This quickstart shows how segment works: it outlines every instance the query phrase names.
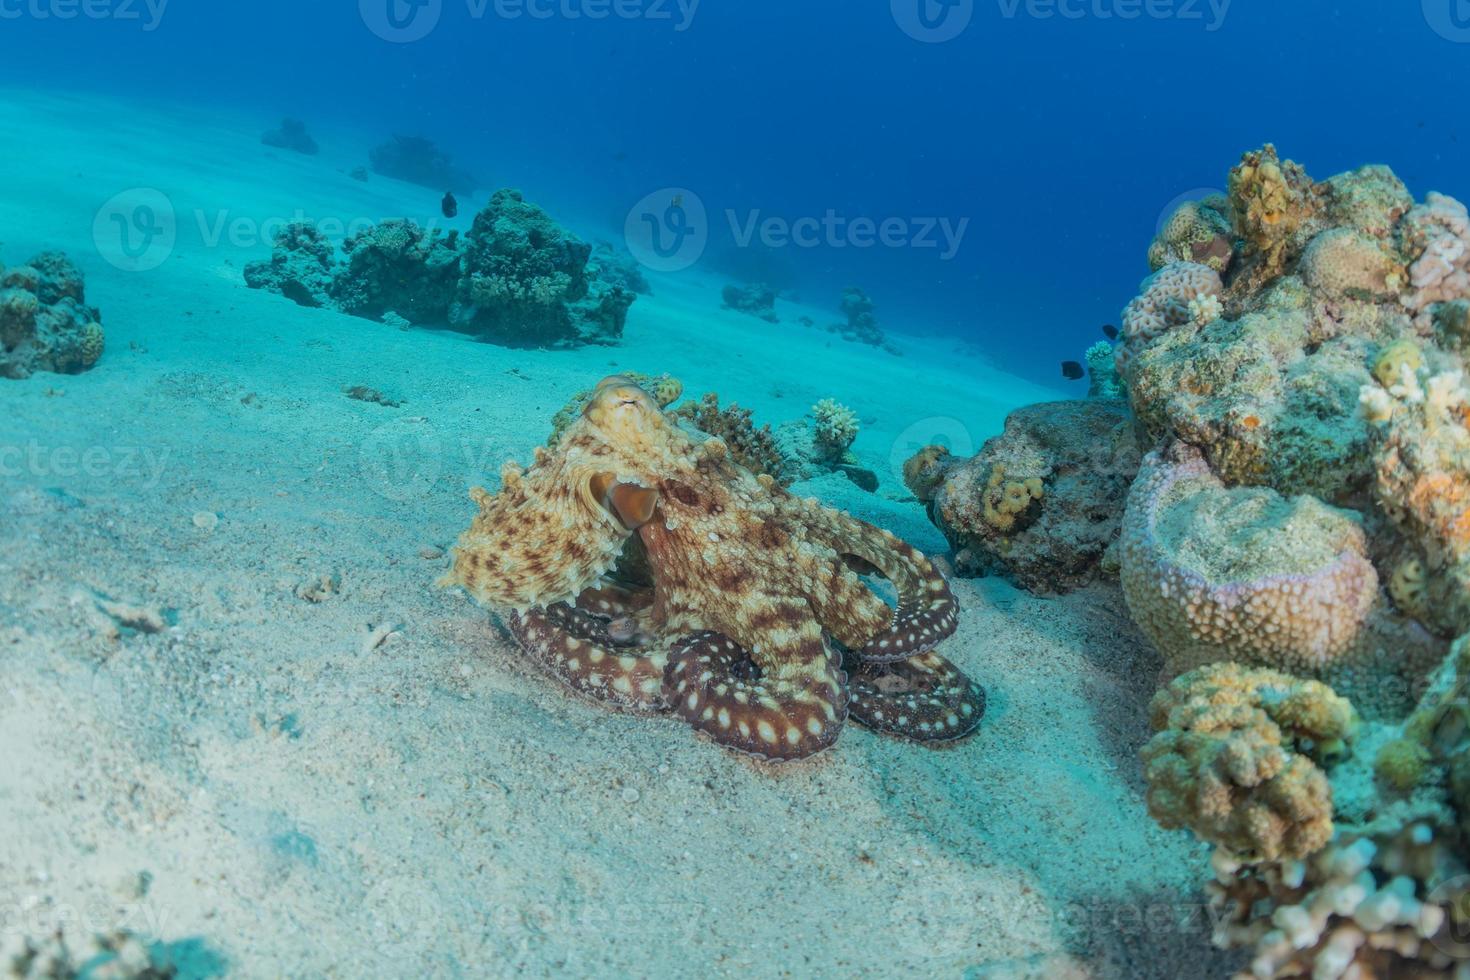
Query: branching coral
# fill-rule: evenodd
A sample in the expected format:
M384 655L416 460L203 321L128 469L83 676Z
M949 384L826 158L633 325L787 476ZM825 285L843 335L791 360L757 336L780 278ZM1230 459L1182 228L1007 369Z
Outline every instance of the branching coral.
M733 460L753 472L768 475L783 486L790 482L789 462L782 456L769 424L757 428L753 421L752 412L735 404L721 408L716 393L707 393L697 402L686 403L672 413L705 434L723 440Z
M1324 685L1268 670L1248 669L1232 663L1205 667L1181 676L1155 696L1150 710L1156 734L1143 750L1150 813L1165 829L1188 827L1202 839L1254 860L1305 857L1325 846L1332 833L1332 801L1327 779L1312 758L1338 748L1354 726L1352 706Z
M827 460L833 462L844 462L861 428L856 412L828 397L816 403L812 408L812 414L815 419L815 442L818 449Z
M38 371L78 373L94 366L101 357L105 343L98 310L85 304L84 281L81 272L62 253L50 252L35 256L27 265L0 270L0 378L23 379Z

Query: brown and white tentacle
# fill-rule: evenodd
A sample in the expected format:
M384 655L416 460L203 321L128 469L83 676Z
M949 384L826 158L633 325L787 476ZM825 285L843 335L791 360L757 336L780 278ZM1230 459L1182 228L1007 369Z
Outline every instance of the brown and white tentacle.
M919 741L946 741L968 736L979 724L986 708L986 692L946 659L934 652L928 652L897 663L883 664L872 662L854 663L849 678L849 712L853 720L870 729Z
M583 593L576 607L565 603L508 615L508 626L523 649L570 689L605 704L633 711L654 712L666 709L662 691L668 649L643 633L638 624L635 594L596 588Z
M902 661L931 650L956 630L959 609L945 577L927 556L891 533L838 511L826 509L809 516L812 536L845 557L851 567L863 574L880 574L894 586L899 601L890 626L854 649L864 661L887 663Z
M738 642L718 632L700 631L685 638L671 653L665 675L664 695L677 715L721 745L767 760L786 761L809 757L833 745L847 716L846 680L834 656L827 652L815 622L810 623L812 635L804 639L817 645L806 654L763 667Z

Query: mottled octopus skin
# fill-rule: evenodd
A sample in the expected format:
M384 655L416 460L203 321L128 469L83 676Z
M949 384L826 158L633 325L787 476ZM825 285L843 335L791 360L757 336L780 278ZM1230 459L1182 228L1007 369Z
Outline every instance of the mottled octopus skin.
M614 706L639 710L667 708L722 745L766 759L782 760L809 757L833 744L849 714L877 730L925 741L958 738L974 730L984 709L984 693L931 649L956 629L956 604L945 580L929 560L891 534L810 500L802 500L733 463L718 439L700 443L665 416L645 392L617 377L605 380L579 420L525 474L510 465L500 494L476 493L482 511L457 548L452 579L485 604L514 608L510 626L523 647L572 689ZM634 532L645 550L652 589L618 591L602 584ZM866 586L858 573L881 573L900 595L897 612ZM662 663L662 704L654 694L652 679ZM656 492L656 505L629 507L622 500L650 501Z

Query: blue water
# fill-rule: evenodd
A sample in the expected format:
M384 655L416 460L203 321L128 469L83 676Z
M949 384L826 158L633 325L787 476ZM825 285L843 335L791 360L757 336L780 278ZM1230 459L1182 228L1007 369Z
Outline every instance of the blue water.
M1464 81L1470 62L1470 10L1464 0L1322 2L1082 0L1065 4L987 0L950 9L922 0L948 40L925 44L910 35L917 0L863 3L846 0L685 0L622 0L624 16L593 17L612 0L538 1L545 18L472 0L372 0L224 2L209 0L0 0L0 77L6 84L127 94L258 111L262 130L286 112L317 127L430 136L487 179L618 227L632 202L664 187L688 188L709 208L711 241L701 262L763 275L834 308L842 285L862 284L894 331L947 333L975 340L1011 371L1056 383L1056 360L1077 356L1128 299L1146 268L1143 253L1163 211L1183 193L1221 186L1239 153L1269 140L1319 178L1367 162L1389 163L1414 191L1466 192L1470 147L1461 139ZM901 220L906 245L858 247L839 234L813 247L739 247L730 220L823 218ZM966 223L956 251L907 242L935 219ZM438 17L423 39L392 44L367 26L386 25L390 2L410 32Z

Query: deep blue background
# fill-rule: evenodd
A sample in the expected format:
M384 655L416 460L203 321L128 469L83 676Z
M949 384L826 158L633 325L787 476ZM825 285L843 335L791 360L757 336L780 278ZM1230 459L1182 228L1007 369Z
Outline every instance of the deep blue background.
M1077 356L1130 297L1146 269L1144 252L1164 207L1185 191L1220 186L1238 154L1269 139L1319 178L1367 162L1389 163L1419 196L1431 188L1470 197L1470 149L1460 140L1470 49L1432 31L1418 0L1236 0L1214 33L1203 20L1005 17L1001 0L977 0L973 24L953 42L921 45L898 30L886 0L703 0L688 31L676 32L671 21L470 18L465 0L446 0L441 26L423 42L387 44L365 28L355 0L171 0L157 31L144 32L137 21L0 19L0 81L44 88L84 89L259 108L262 128L282 112L375 134L402 131L430 135L494 184L522 185L533 199L612 223L640 196L667 185L694 188L716 216L726 208L785 216L968 217L971 223L959 257L943 263L932 250L787 250L777 259L796 266L801 295L835 305L841 284L862 283L896 329L937 329L974 338L1014 371L1055 381L1057 359ZM54 0L0 0L4 11ZM1118 0L1086 0L1112 10Z

